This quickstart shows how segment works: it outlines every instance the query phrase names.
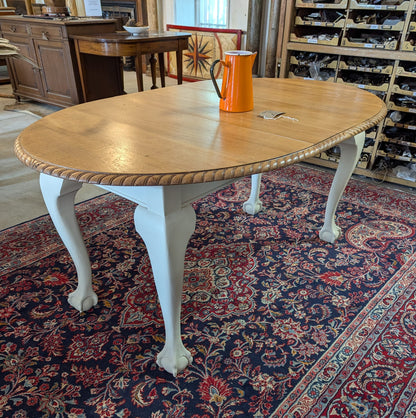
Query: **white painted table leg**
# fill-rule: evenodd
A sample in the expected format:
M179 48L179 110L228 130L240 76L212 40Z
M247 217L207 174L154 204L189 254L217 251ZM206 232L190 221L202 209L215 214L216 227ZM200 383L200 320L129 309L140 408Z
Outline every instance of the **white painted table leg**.
M44 200L55 227L72 258L76 268L78 279L78 284L77 289L68 296L68 302L75 308L81 312L85 311L97 304L98 300L97 296L92 288L91 269L89 258L77 220L75 216L74 205L74 199L77 192L83 185L77 182L62 179L43 174L40 174L40 185Z
M251 176L251 190L249 199L243 204L243 210L249 214L254 215L261 211L263 207L260 199L259 198L261 183L262 174L256 174Z
M361 154L365 139L365 132L361 132L361 133L345 141L340 144L341 154L339 163L329 194L326 208L324 224L318 236L323 240L332 243L333 243L338 239L341 233L341 229L335 224L335 212L342 194L355 168Z
M172 208L163 214L138 206L135 212L135 227L145 242L151 263L155 282L164 320L166 337L164 349L157 355L157 364L175 376L192 362L192 357L190 353L184 346L181 339L181 328L180 321L185 252L189 239L195 229L196 216L192 207L188 205L184 207ZM175 200L173 195L170 204Z

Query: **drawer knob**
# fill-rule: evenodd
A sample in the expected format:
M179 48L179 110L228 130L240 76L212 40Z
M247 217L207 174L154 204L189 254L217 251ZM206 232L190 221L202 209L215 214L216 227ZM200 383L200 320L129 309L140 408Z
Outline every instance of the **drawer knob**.
M42 34L42 39L47 40L49 40L49 33L47 31L43 31Z
M17 28L17 27L13 25L11 26L10 27L10 31L12 32L16 32Z

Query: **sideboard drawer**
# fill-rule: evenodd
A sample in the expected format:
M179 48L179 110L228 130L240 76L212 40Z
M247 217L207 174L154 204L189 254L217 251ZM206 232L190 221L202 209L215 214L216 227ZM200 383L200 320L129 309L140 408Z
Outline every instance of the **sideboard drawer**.
M33 37L45 40L54 40L61 39L63 38L62 33L61 27L59 26L55 26L57 27L51 26L51 25L47 27L44 25L40 26L36 25L32 25L31 28L31 32Z
M7 34L18 34L27 35L28 33L26 24L14 23L10 23L6 22L8 23L2 23L0 27L0 32L1 32L6 35Z

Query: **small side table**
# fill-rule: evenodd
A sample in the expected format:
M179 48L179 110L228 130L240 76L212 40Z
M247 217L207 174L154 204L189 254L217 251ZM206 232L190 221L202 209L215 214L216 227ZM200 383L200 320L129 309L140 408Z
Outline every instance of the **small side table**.
M93 55L103 57L112 57L135 56L135 62L138 91L143 91L142 55L151 54L150 58L152 79L152 89L157 88L156 83L156 61L154 54L158 54L161 83L161 87L165 87L164 57L165 52L176 51L177 67L177 76L178 84L182 84L182 54L183 50L188 48L188 39L192 35L188 33L170 32L149 32L137 35L131 35L127 32L120 32L104 34L90 35L75 35L71 37L74 40L81 82L84 101L89 101L94 99L88 96L88 79L87 75L89 68L85 55ZM122 87L120 85L120 94L123 94Z

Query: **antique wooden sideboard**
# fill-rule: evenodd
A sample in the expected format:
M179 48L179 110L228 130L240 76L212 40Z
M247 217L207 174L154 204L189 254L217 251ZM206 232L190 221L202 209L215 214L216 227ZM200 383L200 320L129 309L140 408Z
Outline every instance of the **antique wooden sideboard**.
M30 58L37 64L37 68L22 60L8 59L8 67L14 94L17 100L27 98L63 107L74 105L82 102L82 91L75 51L74 43L70 36L75 35L85 35L97 33L107 33L116 31L116 21L112 19L88 18L73 17L48 19L37 17L9 16L0 16L0 35L19 47L22 53ZM86 100L93 100L117 95L123 93L123 76L120 58L116 57L112 59L106 58L101 61L99 57L92 57L87 64L95 76L88 79L90 96Z

